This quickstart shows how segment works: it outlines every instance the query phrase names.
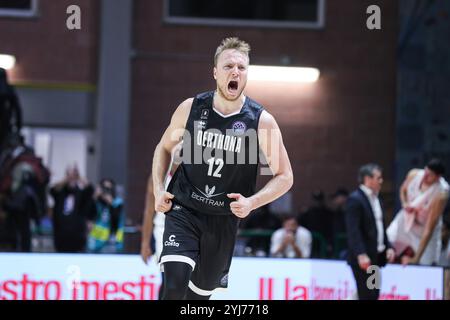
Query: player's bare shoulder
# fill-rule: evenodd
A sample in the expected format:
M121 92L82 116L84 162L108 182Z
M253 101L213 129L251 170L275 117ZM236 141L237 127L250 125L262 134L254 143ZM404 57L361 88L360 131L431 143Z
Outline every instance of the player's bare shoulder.
M402 189L406 189L411 181L412 181L415 176L419 173L420 169L412 169L407 173L406 177L403 182L401 187Z
M418 173L419 173L420 169L412 169L408 172L407 177L406 179L409 180L413 179Z
M177 107L175 111L172 115L169 125L165 131L161 139L161 143L165 150L170 153L175 145L181 141L186 127L186 123L188 119L192 105L193 97L185 100Z
M259 120L258 127L258 129L266 130L275 129L279 129L278 125L275 119L267 110L263 110L261 113Z
M172 118L171 122L173 126L179 128L183 127L184 129L187 120L189 116L194 98L193 99L192 97L185 100L178 106L173 115Z
M193 97L189 97L191 98L188 98L181 103L178 108L184 110L189 110L190 112L190 108L191 109L194 98Z
M447 181L445 181L442 177L439 182L440 186L439 199L440 197L441 201L447 202L450 196L450 186Z

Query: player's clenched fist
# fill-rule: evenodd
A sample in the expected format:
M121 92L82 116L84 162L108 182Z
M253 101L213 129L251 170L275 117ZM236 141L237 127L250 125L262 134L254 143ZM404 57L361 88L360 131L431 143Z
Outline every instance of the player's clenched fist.
M238 193L229 193L231 194L227 194L228 198L237 200L230 203L230 208L233 214L240 218L244 218L249 214L252 209L252 203L250 199Z
M171 199L173 199L174 195L168 192L164 191L155 194L155 210L158 212L163 212L163 213L167 212L171 209L172 203Z

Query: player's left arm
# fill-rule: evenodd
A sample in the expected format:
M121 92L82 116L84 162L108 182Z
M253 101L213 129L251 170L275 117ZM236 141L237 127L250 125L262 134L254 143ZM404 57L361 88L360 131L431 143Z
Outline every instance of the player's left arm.
M425 225L425 229L420 240L419 247L416 253L411 262L412 263L418 263L424 252L432 235L438 221L440 217L443 212L449 197L449 192L441 192L433 201L430 206L430 211Z
M236 201L231 202L230 207L232 212L240 218L244 218L253 210L271 202L278 198L288 191L293 186L293 174L289 158L283 142L282 135L277 123L272 115L270 115L267 111L263 111L259 119L258 132L259 147L264 154L273 176L264 187L255 194L247 198L239 194L234 193L228 194L228 197L236 199Z

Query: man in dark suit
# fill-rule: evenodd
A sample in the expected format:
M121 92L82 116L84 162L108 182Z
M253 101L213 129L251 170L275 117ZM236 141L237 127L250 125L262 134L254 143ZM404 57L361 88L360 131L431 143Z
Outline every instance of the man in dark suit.
M353 272L357 286L358 296L359 300L377 300L380 292L378 285L374 287L368 283L369 277L373 276L373 271L367 269L372 265L380 267L385 266L387 262L393 262L395 255L394 251L388 240L384 223L382 207L378 196L383 180L381 167L376 164L367 164L360 167L358 178L360 185L348 198L345 208L346 225L349 251L348 254L348 262Z

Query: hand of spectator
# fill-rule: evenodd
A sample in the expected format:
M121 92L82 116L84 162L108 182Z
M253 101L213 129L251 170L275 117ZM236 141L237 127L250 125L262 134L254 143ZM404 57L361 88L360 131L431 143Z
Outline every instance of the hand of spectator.
M104 200L108 205L112 205L113 200L114 200L112 196L113 195L107 194L102 194L102 197Z
M95 199L98 199L102 193L101 189L98 185L95 189L94 196Z
M155 210L158 212L163 212L163 213L167 212L171 209L172 205L172 201L170 200L174 198L174 195L168 192L164 191L155 194Z
M287 244L294 244L295 242L295 237L293 233L292 232L288 232L285 234L284 241Z
M149 259L152 255L153 254L149 244L148 243L145 243L141 244L141 257L144 263L147 265Z
M64 178L58 182L55 183L54 187L56 190L60 190L65 186L68 184L68 179L66 178Z
M252 201L247 198L244 196L238 193L230 193L226 195L228 196L228 198L237 200L230 203L230 208L233 214L240 218L245 218L249 214L252 209Z
M395 252L392 248L388 248L390 249L387 249L386 254L386 258L388 262L389 263L390 263L394 262L395 256Z
M371 260L370 259L367 255L368 254L361 254L357 256L358 260L358 264L361 269L365 271L366 271L371 264Z
M85 178L81 178L81 176L78 181L79 185L83 188L87 187L89 184L89 183Z

